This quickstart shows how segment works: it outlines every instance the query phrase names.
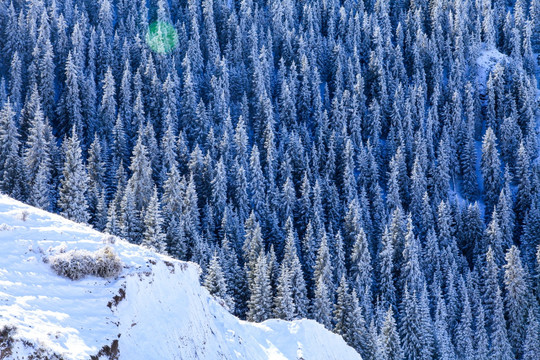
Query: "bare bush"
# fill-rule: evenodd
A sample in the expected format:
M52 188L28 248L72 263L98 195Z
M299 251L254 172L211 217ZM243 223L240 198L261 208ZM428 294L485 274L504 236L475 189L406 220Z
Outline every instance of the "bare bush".
M102 237L102 240L104 244L115 244L116 240L116 236L108 234Z
M58 275L66 277L72 280L77 280L89 275L94 276L98 276L104 278L109 278L118 276L122 269L123 265L120 259L109 246L93 252L82 250L72 250L49 257L48 261L51 267Z
M12 348L15 341L13 337L16 331L16 327L5 325L0 329L0 359L8 358L12 353Z
M1 224L0 225L0 231L10 231L14 230L14 227L4 223L3 223Z
M20 214L20 220L23 220L21 221L26 222L28 218L29 214L28 210L22 210L22 212Z
M103 278L107 278L116 277L121 272L123 264L117 255L113 252L112 248L108 247L108 246L98 250L94 254L95 262L96 266L95 271L96 271L95 275Z

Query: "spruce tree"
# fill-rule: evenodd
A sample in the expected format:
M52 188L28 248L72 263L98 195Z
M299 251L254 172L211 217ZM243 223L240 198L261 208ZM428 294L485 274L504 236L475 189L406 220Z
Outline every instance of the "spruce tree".
M137 141L133 149L130 168L131 172L131 176L127 183L127 187L134 197L135 205L135 209L138 211L143 211L146 207L152 195L152 192L154 185L152 178L152 168L149 160L147 147L143 143L143 138L142 134L139 134Z
M223 301L223 303L230 312L234 311L234 304L232 300L229 295L228 289L224 272L220 263L220 258L217 252L214 252L209 264L205 278L203 283L210 293L210 294Z
M291 296L293 303L293 312L287 317L294 318L301 318L307 316L307 293L305 280L300 261L297 252L298 247L296 243L296 237L292 228L292 223L290 219L287 221L291 224L288 228L284 252L284 256L281 265L281 270L282 276L290 278Z
M386 359L393 360L399 360L404 359L403 351L401 345L401 341L398 333L393 311L391 306L386 313L382 327L380 331L379 342L381 343L382 351Z
M0 189L6 194L17 199L21 199L23 194L22 188L24 176L22 165L22 160L19 154L20 144L18 130L15 121L15 114L9 99L0 112Z
M351 311L351 300L349 292L349 288L348 283L344 275L340 279L339 285L336 292L337 293L335 306L334 309L334 327L333 331L338 334L344 336L348 333L348 315Z
M144 229L142 241L142 245L159 253L165 253L166 248L165 235L162 230L163 221L160 206L157 190L154 186L153 194L144 213Z
M255 267L253 271L253 280L250 286L250 298L248 302L248 310L247 317L249 321L261 322L271 317L273 300L270 282L270 270L268 267L268 261L266 255L261 251L257 257Z
M538 318L534 310L529 309L528 314L528 322L526 334L524 341L522 355L523 353L522 360L532 360L536 358L540 352L540 328Z
M509 340L517 356L521 355L526 335L527 329L527 315L528 311L531 307L529 287L527 279L527 273L521 262L520 251L516 246L512 246L506 253L506 263L504 266L504 289L505 287L504 297L506 318L508 322L508 334Z
M59 197L58 205L61 209L61 214L71 220L82 223L86 223L89 219L88 206L86 198L88 180L88 176L83 162L80 144L75 127L73 127L70 137L64 140L63 148L64 162L62 174L62 178L60 182Z
M28 137L26 143L23 155L23 159L25 171L25 177L28 181L29 195L29 199L31 204L47 210L49 210L52 202L51 186L52 166L53 166L52 151L54 145L51 142L52 138L51 129L46 121L38 103L35 114L29 121Z
M488 128L484 136L482 146L482 152L481 169L483 178L486 207L487 211L491 211L496 203L501 187L501 175L499 155L496 145L496 138L493 129Z
M373 281L372 274L371 255L368 246L367 238L363 228L361 228L352 249L350 264L351 262L350 275L351 283L352 287L361 298L361 304L365 312L371 309L372 295L372 287Z

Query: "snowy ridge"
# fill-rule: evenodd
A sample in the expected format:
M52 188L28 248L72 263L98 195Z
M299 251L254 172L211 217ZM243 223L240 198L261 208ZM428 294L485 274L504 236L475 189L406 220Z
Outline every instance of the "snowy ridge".
M197 265L174 260L120 240L110 245L123 261L124 270L118 279L108 280L92 277L74 281L57 276L41 258L62 248L94 251L104 246L107 236L53 214L28 206L0 194L0 318L0 331L7 325L15 327L11 342L0 338L0 357L8 359L25 359L40 352L49 358L82 359L321 359L360 359L359 355L338 336L326 330L319 324L310 320L293 321L271 320L258 324L241 321L224 310L199 283L199 269Z

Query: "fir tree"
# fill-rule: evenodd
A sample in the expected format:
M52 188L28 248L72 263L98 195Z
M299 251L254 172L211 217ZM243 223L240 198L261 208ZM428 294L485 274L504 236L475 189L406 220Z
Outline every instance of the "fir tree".
M284 252L284 256L281 265L281 276L284 277L289 278L291 289L291 296L293 303L293 312L287 315L288 318L301 318L306 316L307 312L307 298L306 285L300 261L297 252L296 237L292 228L292 223L290 219L287 221L291 224L288 228ZM283 279L284 283L287 279Z
M234 311L234 304L232 300L229 295L228 289L225 276L220 263L220 258L217 252L214 252L209 264L205 278L203 283L210 293L212 295L219 299L221 299L229 311Z
M366 235L363 229L361 228L352 249L350 264L351 262L350 275L351 283L353 288L362 298L361 304L365 312L371 310L372 282L373 284L372 274L371 255L369 249Z
M21 198L23 194L22 188L24 176L22 165L22 161L19 152L20 145L19 136L15 121L14 112L10 101L8 101L0 112L0 189L6 194L17 199Z
M64 161L61 183L59 191L60 191L58 204L61 209L61 214L74 221L84 223L89 220L88 207L86 197L88 178L85 167L82 161L82 154L78 137L75 128L72 129L71 137L65 139L63 147Z
M397 360L404 359L403 350L402 350L400 338L397 329L392 308L389 308L387 312L380 332L379 339L382 348L382 352L386 359Z
M500 191L501 183L501 175L499 155L496 146L496 138L492 129L488 128L483 138L481 167L483 179L486 205L488 210L491 210L496 203Z
M163 219L162 218L159 200L156 187L154 189L153 194L144 213L144 230L143 234L142 245L151 249L159 253L164 253L166 248L165 236L162 230Z
M523 360L533 360L537 356L540 351L540 328L537 316L534 310L529 309L528 314L528 323L527 327L526 336L524 340L523 349Z
M152 195L152 190L154 186L152 178L152 170L148 155L148 151L146 147L143 143L143 138L140 133L135 146L134 145L130 168L131 172L131 176L128 181L127 187L134 197L136 211L142 211L147 205Z
M260 322L267 319L271 316L272 302L272 290L270 284L270 270L268 267L268 262L265 254L261 251L257 258L254 270L253 271L253 282L250 288L250 298L248 304L248 311L247 318L251 321Z
M504 266L504 284L505 290L504 295L505 299L506 318L508 322L508 335L510 343L518 356L522 353L523 345L523 341L526 336L527 313L531 306L529 289L526 272L522 265L519 251L516 246L512 246L506 253L506 263Z

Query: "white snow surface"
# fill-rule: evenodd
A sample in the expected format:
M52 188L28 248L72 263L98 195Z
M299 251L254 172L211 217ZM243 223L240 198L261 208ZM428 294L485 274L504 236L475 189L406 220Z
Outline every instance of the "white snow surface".
M478 67L477 70L477 84L484 88L485 87L490 73L495 65L499 63L504 63L511 60L508 56L502 53L495 48L484 48L480 53L477 59L476 63Z
M330 359L349 360L360 359L360 355L345 343L341 337L326 330L323 326L312 320L285 321L271 320L258 324L242 321L227 312L199 283L199 267L195 264L178 261L119 239L110 245L124 263L124 269L117 279L105 279L90 277L74 281L56 275L42 259L61 250L84 249L92 251L102 248L110 237L85 226L71 222L57 215L33 208L0 194L0 330L6 325L15 326L14 343L5 359L28 359L38 348L48 355L57 355L67 359L107 359L116 357L102 353L96 356L105 345L119 350L119 359L137 360L200 359ZM121 293L125 288L125 297L116 304L113 298Z

